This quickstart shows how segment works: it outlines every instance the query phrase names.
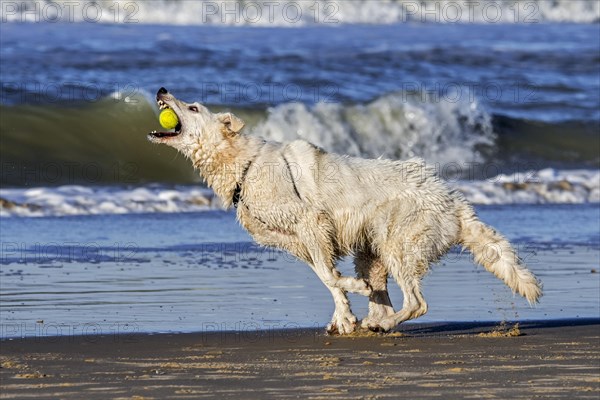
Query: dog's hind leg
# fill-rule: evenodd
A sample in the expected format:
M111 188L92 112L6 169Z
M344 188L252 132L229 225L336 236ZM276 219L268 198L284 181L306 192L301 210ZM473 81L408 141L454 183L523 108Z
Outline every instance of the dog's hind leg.
M390 263L390 269L393 276L401 288L403 293L403 308L399 311L377 322L366 325L370 330L387 332L403 322L423 315L427 312L428 306L421 292L421 279L428 268L428 262L418 258L412 257L403 257L402 263L398 259L389 257L386 262Z
M356 272L359 278L365 279L373 289L372 293L369 297L369 311L367 316L362 320L361 325L364 329L370 326L377 326L381 320L395 314L387 290L387 282L388 272L383 262L370 252L368 253L361 252L357 254L354 260Z

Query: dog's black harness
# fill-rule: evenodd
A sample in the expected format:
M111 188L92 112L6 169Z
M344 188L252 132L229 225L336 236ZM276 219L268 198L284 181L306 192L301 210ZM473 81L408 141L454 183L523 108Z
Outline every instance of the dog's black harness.
M237 208L239 203L241 200L241 195L242 185L244 181L250 167L253 161L249 161L244 168L240 179L236 184L232 197L232 203L235 209L236 208Z

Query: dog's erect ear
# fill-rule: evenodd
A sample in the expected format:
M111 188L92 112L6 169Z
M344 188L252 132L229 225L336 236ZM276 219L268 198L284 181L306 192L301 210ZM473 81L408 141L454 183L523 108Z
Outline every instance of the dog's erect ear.
M219 113L218 116L219 121L224 124L228 131L235 134L239 133L246 124L239 118L231 113Z

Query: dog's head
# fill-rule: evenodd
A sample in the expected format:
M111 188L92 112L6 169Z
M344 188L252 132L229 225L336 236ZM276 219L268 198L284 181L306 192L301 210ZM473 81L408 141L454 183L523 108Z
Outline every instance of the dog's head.
M179 123L172 132L150 132L147 139L154 143L162 143L171 146L187 155L196 148L198 144L217 145L225 139L239 134L244 125L243 121L231 113L213 113L197 102L189 104L177 99L164 88L160 88L157 94L156 99L160 109L170 108L176 113Z

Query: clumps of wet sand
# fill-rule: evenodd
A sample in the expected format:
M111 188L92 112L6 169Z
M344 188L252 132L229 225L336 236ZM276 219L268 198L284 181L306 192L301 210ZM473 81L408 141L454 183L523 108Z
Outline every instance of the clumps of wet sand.
M351 333L343 335L336 337L343 338L363 338L374 337L389 338L393 338L406 337L406 335L400 332L382 333L374 332L370 330L360 328Z
M519 330L519 324L517 323L510 327L504 322L500 324L500 325L490 332L483 332L478 334L477 337L493 338L516 337L525 335Z

